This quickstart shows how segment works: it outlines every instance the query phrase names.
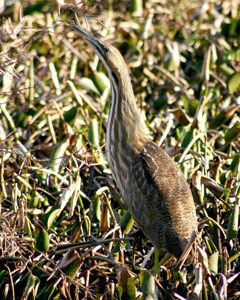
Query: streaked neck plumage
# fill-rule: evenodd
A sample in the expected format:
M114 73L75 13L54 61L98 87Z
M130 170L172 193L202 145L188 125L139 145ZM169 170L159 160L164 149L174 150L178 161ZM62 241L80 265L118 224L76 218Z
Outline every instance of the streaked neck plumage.
M118 59L118 69L115 69L107 67L111 84L112 101L111 106L108 122L107 135L107 142L114 143L122 143L131 147L136 151L140 151L141 148L148 139L148 135L146 126L142 119L140 111L137 106L135 98L132 87L131 80L124 61L120 55L120 54L114 47L114 54L116 54L116 59Z
M149 141L147 128L141 116L140 110L137 106L127 66L121 54L115 47L96 38L75 25L72 26L92 47L106 68L110 79L112 96L112 101L108 121L106 140L106 149L108 161L113 174L113 176L123 194L124 190L123 185L123 180L126 184L127 179L125 175L130 173L126 172L129 167L129 163L133 162L138 154L143 151L144 147Z

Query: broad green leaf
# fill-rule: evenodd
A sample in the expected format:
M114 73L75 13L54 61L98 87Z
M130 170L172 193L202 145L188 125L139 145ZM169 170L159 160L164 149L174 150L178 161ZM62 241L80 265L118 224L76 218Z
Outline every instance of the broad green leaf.
M143 12L143 0L132 0L131 3L131 8L132 14L134 17L138 17L142 16Z
M62 91L61 93L61 88L57 72L56 68L53 62L49 63L49 68L51 72L53 84L54 84L56 91L56 93L58 96L61 95Z
M62 299L60 298L60 294L61 293L57 292L59 287L58 278L56 282L52 282L52 281L44 285L40 290L36 298L38 300L57 300Z
M61 211L62 210L64 209L68 202L70 202L71 199L76 189L77 188L79 187L79 183L73 182L70 186L64 189L64 192L63 190L59 203Z
M140 286L143 293L143 295L142 299L149 299L156 300L158 299L158 295L154 277L148 270L141 270L140 275Z
M184 136L181 146L182 148L186 148L188 145L192 140L194 136L194 128L191 127L186 133Z
M90 142L92 146L97 147L99 146L99 138L98 127L98 123L97 118L96 120L95 118L91 120L90 123L88 136L89 142Z
M229 93L233 94L239 90L240 90L240 73L236 73L230 77L228 83L228 87Z
M102 94L106 88L110 89L110 82L108 78L105 74L106 73L100 72L94 72L94 81L95 85L101 93Z
M75 277L82 263L82 259L81 258L76 250L70 250L65 254L60 263L59 266L64 273L69 277L72 279Z
M234 72L234 70L226 64L221 64L219 67L223 74L227 76L229 76L233 74Z
M96 86L92 80L88 78L84 77L85 78L81 78L79 81L80 85L87 89L88 90L92 91L93 92L98 95L100 95L98 88Z
M120 224L121 229L124 234L128 234L132 228L134 224L134 220L129 211L125 211L125 212L121 218L120 221L119 226Z
M30 273L30 275L28 277L27 283L24 290L22 297L22 299L32 299L29 297L31 293L32 294L33 294L35 299L40 283L40 279L36 276Z
M227 234L227 238L232 239L232 238L236 238L238 234L239 215L239 206L237 202L234 207L231 214L229 221Z
M229 144L230 143L237 138L240 134L240 123L235 124L233 127L232 127L226 131L225 136L225 140L226 144Z
M210 272L214 275L216 275L218 272L218 265L219 253L217 252L215 252L209 256L208 261Z
M67 149L69 145L69 139L66 139L66 140L62 142L55 146L51 155L51 157L48 164L48 167L52 170L56 172L59 172L60 167L63 159L64 157L65 152Z
M90 123L88 137L90 143L93 148L93 154L96 161L97 162L99 163L101 168L106 165L106 163L102 150L100 146L99 137L98 122L95 118L90 121Z
M48 232L43 228L42 227L38 227L36 231L35 242L35 246L37 250L44 252L48 252L49 248L49 239Z
M212 129L216 129L222 125L229 119L233 116L235 112L239 109L240 105L236 105L234 104L229 107L224 109L214 118L209 122L209 128Z
M65 122L69 123L73 121L76 117L78 112L78 108L77 107L73 107L67 111L64 112L64 118Z
M61 213L62 209L57 206L52 206L54 207L50 207L47 212L42 218L42 221L44 225L45 225L47 229L51 229L50 228L55 220L58 218Z
M30 237L32 237L31 223L28 217L26 215L25 217L25 223L26 235Z
M100 223L99 222L101 219L101 202L100 197L96 195L93 199L92 202L93 210L93 214L92 221L96 223Z
M135 300L136 298L136 291L135 281L133 277L131 276L129 271L127 267L123 267L120 274L119 286L119 290L120 298L122 300L128 299L129 300Z
M81 106L83 105L83 101L81 96L79 92L72 81L71 80L67 80L67 82L69 85L79 105Z
M232 175L236 176L238 174L240 163L240 153L239 153L234 156L230 166L230 168Z
M73 194L70 198L69 204L70 204L69 212L69 216L71 217L75 214L74 213L76 207L77 201L79 197L81 189L81 178L79 174L79 172L76 177L76 181L72 184L71 184L70 188L73 189Z
M0 270L0 284L4 282L4 280L8 279L9 277L8 272L5 270Z
M182 96L181 99L183 103L184 108L188 116L193 117L194 117L195 114L198 106L199 105L199 101L196 99L189 99L188 97L184 96Z

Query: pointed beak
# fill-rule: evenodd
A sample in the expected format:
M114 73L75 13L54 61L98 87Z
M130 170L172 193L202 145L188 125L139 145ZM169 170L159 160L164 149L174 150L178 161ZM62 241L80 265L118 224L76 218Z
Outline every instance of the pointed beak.
M106 54L107 51L108 53L108 47L105 46L104 43L99 40L78 26L74 24L72 24L71 27L73 29L84 39L87 41L100 57L102 57L103 60L105 60Z

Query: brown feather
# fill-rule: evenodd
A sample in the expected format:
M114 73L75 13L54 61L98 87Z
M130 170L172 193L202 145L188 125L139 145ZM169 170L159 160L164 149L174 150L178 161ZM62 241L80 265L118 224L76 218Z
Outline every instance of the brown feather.
M161 149L157 145L150 141L147 128L136 103L128 70L123 58L119 51L113 46L103 42L86 32L76 25L71 26L85 39L89 42L106 67L111 82L112 102L109 117L106 142L107 156L112 173L123 198L134 218L140 227L156 248L164 248L177 257L180 256L193 231L197 229L197 221L193 198L189 187L182 173L173 160Z
M125 196L125 200L135 220L146 236L151 240L155 247L160 248L164 248L177 257L180 256L193 230L197 230L197 221L193 199L190 189L181 171L174 161L160 148L154 143L149 141L140 154L136 155L135 161L129 169L130 172L128 186L128 192Z

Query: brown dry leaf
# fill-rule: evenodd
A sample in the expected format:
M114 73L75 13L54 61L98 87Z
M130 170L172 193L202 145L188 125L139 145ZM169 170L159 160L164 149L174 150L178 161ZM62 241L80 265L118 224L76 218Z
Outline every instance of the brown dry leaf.
M206 251L199 246L197 244L198 260L201 265L203 269L203 271L204 277L211 274L208 266L208 259Z
M66 275L73 279L76 275L79 269L82 262L82 260L77 251L75 250L71 250L66 253L61 261L60 260L59 266Z
M223 187L219 185L216 181L206 176L201 176L201 183L211 191L215 196L219 197L223 195L224 189Z
M181 256L178 260L176 264L176 268L177 266L180 270L185 262L187 263L185 264L191 264L193 261L195 257L196 252L196 248L194 246L195 242L197 238L197 235L195 231L193 231L189 240Z
M119 281L119 285L120 299L125 300L123 299L127 299L131 300L136 299L136 287L134 282L134 278L132 278L132 277L127 266L123 266L121 269L120 277Z
M212 119L209 124L209 128L212 129L216 129L222 125L234 115L236 111L238 111L240 107L240 105L236 105L234 104L226 108L221 110L219 114L215 116L216 117Z
M201 182L202 173L200 171L196 171L196 173L195 171L192 177L192 183L193 185L199 193L199 195L202 191Z
M202 203L203 202L204 192L201 185L201 179L202 173L199 171L195 171L192 176L193 192L194 199L195 199L200 203Z
M101 209L102 210L100 224L100 229L101 233L102 233L106 232L109 228L110 227L109 216L109 212L107 204L105 198L102 202Z
M213 162L209 170L211 176L214 180L219 182L220 176L221 165L222 161L221 163L221 159L219 156L215 156Z
M219 295L220 299L227 299L227 294L228 284L226 276L221 273L219 274L221 278L221 286L219 290Z
M193 291L191 295L191 299L197 300L201 300L202 298L202 293L203 285L202 287L203 275L203 270L201 264L198 263L195 267L194 269L195 277L195 284L193 288Z
M171 110L171 111L174 115L177 120L182 126L186 126L186 125L190 124L190 120L188 116L186 115L182 109L174 109L176 110Z
M227 281L228 285L228 297L232 297L236 296L234 297L240 296L240 272L237 273L233 275L229 278L228 279Z

